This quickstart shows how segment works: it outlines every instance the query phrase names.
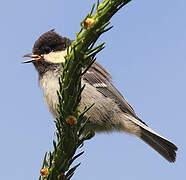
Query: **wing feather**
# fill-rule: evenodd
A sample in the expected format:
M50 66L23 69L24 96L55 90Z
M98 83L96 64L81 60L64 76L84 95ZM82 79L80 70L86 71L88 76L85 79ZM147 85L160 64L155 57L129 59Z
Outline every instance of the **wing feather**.
M111 75L99 64L96 61L85 74L84 73L83 79L90 84L96 88L101 93L106 97L113 99L118 105L123 112L128 113L138 119L133 109L130 105L124 98L117 89L113 86L111 81L112 79Z

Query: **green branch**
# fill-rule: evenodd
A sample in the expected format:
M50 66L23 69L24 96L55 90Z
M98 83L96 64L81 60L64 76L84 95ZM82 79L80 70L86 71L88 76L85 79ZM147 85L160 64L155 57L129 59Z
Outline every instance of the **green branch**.
M84 153L82 152L76 155L75 154L78 148L82 146L84 141L91 138L94 133L85 131L85 126L88 121L90 117L86 117L86 112L92 107L85 107L84 111L80 112L78 108L80 103L81 98L81 94L85 86L81 86L81 77L88 69L95 60L95 56L104 48L104 42L94 48L95 43L100 36L102 34L113 27L108 27L111 17L121 8L131 0L104 0L101 4L98 0L96 5L94 4L90 12L81 24L81 29L79 33L77 33L76 40L70 47L70 40L65 63L63 65L63 71L59 80L60 89L58 93L59 103L57 108L58 114L58 118L56 118L55 122L57 130L56 132L57 138L57 143L53 140L54 151L45 154L40 179L55 180L69 180L73 175L75 170L80 164L70 168L75 159ZM94 9L96 9L94 14L93 16Z

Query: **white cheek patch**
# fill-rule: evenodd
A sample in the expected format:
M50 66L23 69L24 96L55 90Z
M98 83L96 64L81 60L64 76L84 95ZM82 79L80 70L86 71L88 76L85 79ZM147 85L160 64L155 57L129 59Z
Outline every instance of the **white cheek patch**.
M49 54L46 54L42 57L44 57L45 61L52 63L61 63L65 62L65 57L67 54L67 49L63 51L50 52Z

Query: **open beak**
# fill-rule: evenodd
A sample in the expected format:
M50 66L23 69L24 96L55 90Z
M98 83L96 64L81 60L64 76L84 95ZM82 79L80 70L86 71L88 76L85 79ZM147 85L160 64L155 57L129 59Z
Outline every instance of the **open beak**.
M28 57L32 58L31 59L21 62L23 63L29 63L39 61L43 59L43 57L39 55L31 54L27 54L23 56L23 58Z

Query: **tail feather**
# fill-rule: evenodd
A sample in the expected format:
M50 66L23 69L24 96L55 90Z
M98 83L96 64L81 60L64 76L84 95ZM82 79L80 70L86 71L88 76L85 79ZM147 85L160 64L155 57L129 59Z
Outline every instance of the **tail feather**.
M171 142L166 139L165 140L162 136L158 136L158 135L151 132L143 128L141 128L142 131L141 136L140 138L149 145L161 155L170 162L175 162L176 158L176 152L178 148Z
M144 123L140 120L136 118L129 115L126 116L126 117L128 116L128 119L138 126L139 128L140 126L140 133L136 135L146 143L149 145L156 151L161 155L167 160L170 162L175 162L176 158L176 151L179 149L174 144L167 139L160 135L149 127Z

